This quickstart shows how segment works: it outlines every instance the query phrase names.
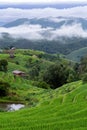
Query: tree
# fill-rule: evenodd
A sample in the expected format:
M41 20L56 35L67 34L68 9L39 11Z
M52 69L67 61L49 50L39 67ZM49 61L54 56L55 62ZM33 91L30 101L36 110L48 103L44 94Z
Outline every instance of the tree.
M2 81L0 81L0 97L7 96L9 92L10 84L6 82Z
M83 83L87 83L87 73L85 73L82 79Z
M0 61L0 71L8 72L7 71L7 67L8 63L7 60L3 59L1 60Z
M78 76L77 73L73 68L69 67L67 69L67 81L68 83L73 82L78 80Z
M29 72L30 78L33 79L34 79L39 76L39 70L38 66L36 66L32 67L32 68Z
M69 75L67 81L68 83L71 82L75 81L75 77L72 73L70 74Z
M78 70L80 73L81 74L86 73L87 71L87 56L83 56L85 57L82 57L80 62Z
M47 89L51 88L50 87L50 85L43 81L39 81L41 82L37 82L37 87Z
M60 87L61 86L67 82L67 77L68 77L66 69L67 67L62 64L53 64L55 65L51 65L44 74L43 76L43 80L48 84L52 87L51 88L55 89L56 88Z

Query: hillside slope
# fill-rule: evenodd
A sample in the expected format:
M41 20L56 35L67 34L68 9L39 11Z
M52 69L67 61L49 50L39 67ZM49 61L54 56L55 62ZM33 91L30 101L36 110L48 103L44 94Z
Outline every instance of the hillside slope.
M82 48L72 52L66 56L67 58L72 60L75 61L79 62L82 57L86 55L87 55L87 47L83 47L85 48Z
M49 93L49 95L45 95L45 92L44 94L47 98L47 100L41 102L37 107L31 108L26 108L19 111L6 113L0 113L0 126L1 130L86 130L87 128L87 115L86 117L87 109L87 84L82 84L80 80L79 82L75 82L70 84L67 84L60 88L55 90L54 92Z
M48 92L50 91L46 89L42 89L41 84L38 88L38 84L41 80L42 82L42 76L45 71L46 71L49 66L54 64L56 62L61 62L63 64L69 64L69 61L66 59L61 55L60 56L48 54L43 52L31 50L20 49L16 49L15 52L15 57L13 58L8 57L11 55L4 53L4 52L0 54L0 60L2 59L6 59L8 62L8 69L7 73L0 71L0 81L7 82L9 83L11 87L10 86L10 91L8 96L4 98L0 98L0 102L21 101L26 102L31 101L32 103L29 102L28 104L36 105L39 101L40 100L45 99L45 95L43 98L43 94ZM25 73L26 73L26 77L22 78L24 77L16 76L15 78L12 72L16 70L21 71Z
M25 104L25 108L18 111L12 112L1 112L1 109L0 112L0 130L86 130L87 124L87 115L86 117L87 109L87 84L83 84L81 81L69 83L70 84L66 84L59 88L54 90L50 89L46 89L39 87L33 83L36 81L19 77L14 78L12 71L17 70L15 69L20 70L26 72L28 75L32 67L39 64L41 69L40 73L42 74L43 71L48 67L56 62L60 62L67 65L69 64L69 61L61 56L53 55L48 54L43 52L31 50L25 50L17 49L15 52L15 56L14 58L10 58L8 54L2 53L0 55L0 60L5 58L8 62L8 72L6 73L0 71L0 80L4 80L6 82L10 83L10 88L9 93L6 97L0 98L0 102L24 103ZM28 62L28 61L32 61L33 62Z

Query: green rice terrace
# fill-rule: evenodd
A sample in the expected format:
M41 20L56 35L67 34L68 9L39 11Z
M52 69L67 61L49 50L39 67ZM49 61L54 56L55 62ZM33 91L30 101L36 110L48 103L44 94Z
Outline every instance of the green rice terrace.
M0 103L20 103L25 105L25 107L17 111L8 112L3 110L0 107L0 130L87 130L87 83L82 81L80 77L75 80L76 78L76 73L71 69L69 68L73 67L75 63L64 58L64 56L60 55L53 55L42 52L30 50L16 50L15 57L10 59L9 54L3 53L0 54L0 60L5 59L8 61L8 67L6 72L0 71L0 82L3 81L1 82L9 83L10 87L7 95L3 96L0 97ZM47 82L42 82L46 85L40 84L42 80L42 75L49 70L48 68L56 63L60 63L60 62L66 66L68 66L69 73L67 81L62 85L53 89L53 85L51 88L51 84ZM23 77L17 75L16 78L13 73L14 70L21 70L23 73L24 71L26 75L27 76ZM38 73L30 73L33 72L38 72L38 71L30 71L39 65L39 75ZM71 75L71 71L74 76L74 79ZM55 83L56 81L56 76L55 78ZM84 81L86 81L85 79L84 77Z

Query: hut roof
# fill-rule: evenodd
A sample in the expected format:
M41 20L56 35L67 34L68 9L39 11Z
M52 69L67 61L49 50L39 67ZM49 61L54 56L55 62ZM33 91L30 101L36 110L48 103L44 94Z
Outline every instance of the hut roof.
M25 72L17 70L15 70L11 73L16 74L25 74Z

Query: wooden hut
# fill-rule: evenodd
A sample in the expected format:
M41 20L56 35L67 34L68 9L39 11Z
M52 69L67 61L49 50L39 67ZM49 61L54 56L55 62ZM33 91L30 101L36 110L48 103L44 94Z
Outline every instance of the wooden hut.
M18 70L15 70L12 72L15 78L17 76L24 77L26 76L26 73L22 71Z

